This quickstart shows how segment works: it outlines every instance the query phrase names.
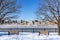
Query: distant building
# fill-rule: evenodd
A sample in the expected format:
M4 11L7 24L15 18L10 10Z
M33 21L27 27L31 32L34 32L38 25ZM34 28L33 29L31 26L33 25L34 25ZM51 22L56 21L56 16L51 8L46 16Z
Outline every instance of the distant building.
M6 20L5 19L4 24L8 24L17 23L17 20Z
M20 23L20 25L27 25L28 22L23 20L21 20Z
M41 25L45 25L47 23L45 22L41 22Z
M34 21L34 25L38 26L42 23L40 21L36 20Z
M37 26L41 24L41 22L37 20L33 21L29 21L28 25L33 26L33 25Z
M2 20L1 23L6 24L16 24L29 26L33 26L36 25L34 26L46 25L55 25L55 22L54 21L48 22L50 21L41 21L37 20L31 21L19 20L21 21L13 20Z
M29 21L28 26L30 26L34 25L34 21Z
M49 25L55 25L55 22L53 21L49 22L48 20L47 23Z

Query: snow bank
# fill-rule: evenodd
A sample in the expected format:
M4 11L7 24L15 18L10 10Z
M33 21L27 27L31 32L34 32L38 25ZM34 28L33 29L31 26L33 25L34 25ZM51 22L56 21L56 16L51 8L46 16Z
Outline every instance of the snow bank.
M38 33L29 33L25 32L21 33L21 31L19 35L10 35L0 36L0 40L60 40L60 36L56 35L58 34L52 34L51 36L51 33L48 37L48 35L43 35L42 33L39 37Z

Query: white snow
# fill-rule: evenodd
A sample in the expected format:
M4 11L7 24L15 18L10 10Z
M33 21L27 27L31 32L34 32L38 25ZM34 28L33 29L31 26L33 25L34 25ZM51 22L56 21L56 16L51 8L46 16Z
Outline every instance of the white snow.
M38 33L32 33L28 32L30 33L24 32L20 32L20 34L18 35L7 35L3 36L5 35L1 36L0 35L0 40L60 40L60 36L57 35L57 33L50 33L50 35L47 35L41 34L39 37Z

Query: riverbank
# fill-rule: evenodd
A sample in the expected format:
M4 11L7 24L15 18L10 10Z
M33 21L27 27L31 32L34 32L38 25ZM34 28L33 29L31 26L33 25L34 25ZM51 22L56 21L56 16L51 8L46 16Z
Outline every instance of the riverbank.
M45 24L35 25L24 25L16 24L12 23L14 24L0 24L2 26L58 26L56 24L54 25L49 25Z

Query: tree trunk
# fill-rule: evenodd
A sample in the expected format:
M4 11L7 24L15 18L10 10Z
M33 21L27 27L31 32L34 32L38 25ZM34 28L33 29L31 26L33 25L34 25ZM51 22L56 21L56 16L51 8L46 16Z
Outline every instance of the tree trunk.
M58 18L58 34L60 37L60 15Z
M60 35L60 23L58 23L58 35Z

